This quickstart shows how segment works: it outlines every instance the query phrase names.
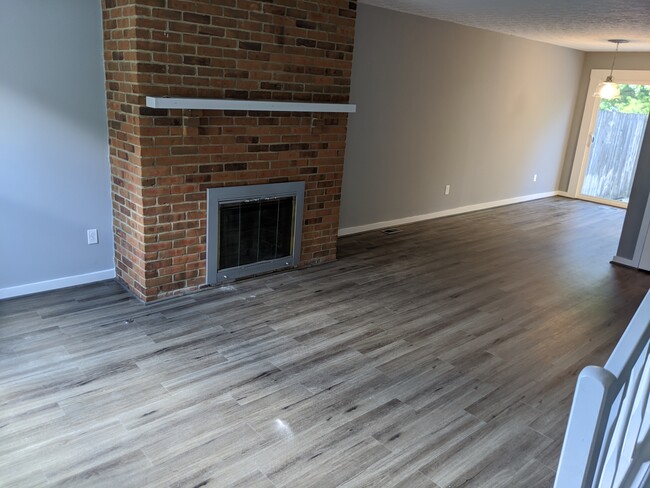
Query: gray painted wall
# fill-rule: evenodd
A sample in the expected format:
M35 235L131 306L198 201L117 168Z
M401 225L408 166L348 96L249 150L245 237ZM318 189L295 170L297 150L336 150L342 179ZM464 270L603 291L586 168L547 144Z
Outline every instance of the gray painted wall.
M631 192L618 249L617 256L628 259L633 259L649 196L650 196L650 123L647 124L643 143L641 148Z
M106 270L113 268L110 185L103 65L100 0L0 0L0 108L0 219L2 226L0 237L0 289ZM90 228L98 228L99 245L86 245L86 231Z
M341 228L349 227L425 214L470 205L557 190L565 153L584 57L581 52L449 23L360 4L357 20L351 100L358 105L358 112L350 116L342 193ZM451 195L444 196L445 184L451 184ZM532 182L536 172L539 181Z
M582 120L591 72L594 69L610 69L613 58L613 52L607 53L586 53L579 85L578 95L576 99L576 103L563 168L560 180L559 189L563 191L567 190L578 141L579 133ZM650 70L650 53L618 53L616 60L616 68L624 70ZM616 78L616 72L614 72L614 78Z

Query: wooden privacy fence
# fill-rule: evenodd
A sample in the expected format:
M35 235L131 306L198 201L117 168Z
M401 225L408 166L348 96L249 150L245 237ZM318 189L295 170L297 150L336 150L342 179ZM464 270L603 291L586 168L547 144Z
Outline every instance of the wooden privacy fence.
M637 114L600 110L598 116L591 149L589 162L582 185L582 194L613 200L621 200L626 201L629 196L643 137L648 119L648 114Z

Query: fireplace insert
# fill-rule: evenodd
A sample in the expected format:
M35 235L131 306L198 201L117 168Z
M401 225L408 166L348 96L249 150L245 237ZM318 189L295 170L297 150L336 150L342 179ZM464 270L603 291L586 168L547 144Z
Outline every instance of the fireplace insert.
M296 266L299 262L304 198L304 182L242 186L208 189L207 244L207 283L213 284L284 268Z

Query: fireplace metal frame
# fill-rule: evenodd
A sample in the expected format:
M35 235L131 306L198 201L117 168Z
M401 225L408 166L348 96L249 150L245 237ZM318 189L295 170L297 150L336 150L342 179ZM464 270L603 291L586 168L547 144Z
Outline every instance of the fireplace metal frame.
M305 182L297 182L215 188L207 189L207 210L206 267L206 284L215 284L281 269L294 267L299 264L301 249ZM219 205L222 204L281 198L294 197L295 201L293 228L292 254L286 257L263 261L225 269L218 269L219 257Z

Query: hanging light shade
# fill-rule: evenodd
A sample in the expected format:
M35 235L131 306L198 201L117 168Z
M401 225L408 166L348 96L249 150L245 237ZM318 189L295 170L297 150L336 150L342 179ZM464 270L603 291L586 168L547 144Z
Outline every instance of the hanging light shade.
M616 99L620 97L620 89L617 83L613 82L613 72L615 64L616 56L618 52L619 46L622 43L627 43L627 40L619 39L612 39L608 41L616 44L616 48L614 55L610 73L603 82L599 83L593 95L595 97L608 100Z
M612 76L608 76L605 81L599 83L593 97L598 97L603 99L610 100L620 98L620 89L617 83L613 82Z

